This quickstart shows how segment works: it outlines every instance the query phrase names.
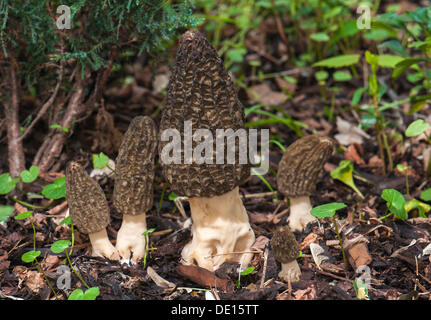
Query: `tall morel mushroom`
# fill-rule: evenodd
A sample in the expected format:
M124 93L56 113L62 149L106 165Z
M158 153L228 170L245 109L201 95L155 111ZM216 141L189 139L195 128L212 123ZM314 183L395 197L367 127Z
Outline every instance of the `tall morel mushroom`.
M154 159L157 147L157 132L156 127L152 119L146 116L138 116L132 120L126 133L123 138L115 164L116 169L115 182L113 196L113 203L116 209L123 214L123 221L117 235L117 240L116 247L121 257L126 260L137 262L144 257L146 249L146 239L144 233L147 229L146 220L146 212L152 208L153 201Z
M316 135L311 135L299 139L289 146L284 153L282 158L278 166L277 182L278 190L290 199L290 217L289 225L292 230L298 231L302 231L309 222L316 220L309 212L312 208L309 196L314 192L319 174L322 170L325 163L336 151L337 142L333 139Z
M275 259L281 263L282 271L278 274L279 278L287 282L295 282L299 281L301 275L301 271L296 259L298 258L299 254L299 246L296 240L294 235L288 226L282 226L277 229L274 233L270 243L272 252L273 252Z
M78 228L80 232L88 234L92 245L92 256L98 256L105 257L112 260L118 260L119 256L117 251L108 238L106 228L109 223L110 214L108 205L104 194L98 183L90 177L82 167L82 166L75 162L70 162L67 167L66 172L66 196L69 208L70 216L73 222Z
M172 191L181 196L187 197L190 205L192 220L192 241L185 246L182 252L183 263L191 264L195 261L198 265L212 271L216 269L225 261L238 261L244 267L250 262L252 255L249 251L256 238L250 226L248 216L241 200L238 186L250 173L250 165L239 163L238 143L235 147L235 161L228 163L226 148L223 149L223 161L216 161L211 157L202 163L197 163L195 155L188 154L187 147L194 151L200 140L196 138L197 129L202 129L216 140L225 138L217 131L231 129L231 133L241 129L245 132L243 107L239 100L231 79L215 50L202 34L196 31L188 31L181 37L169 83L166 101L162 113L159 150L164 175L170 184ZM177 163L166 161L167 151L174 143L176 148L181 150ZM165 134L171 130L177 130L182 137L179 143L169 142ZM216 149L212 143L210 149L215 154Z

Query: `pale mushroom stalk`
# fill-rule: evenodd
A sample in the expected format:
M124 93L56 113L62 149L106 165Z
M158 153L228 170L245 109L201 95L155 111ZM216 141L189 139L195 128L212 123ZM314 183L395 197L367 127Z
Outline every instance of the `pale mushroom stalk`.
M271 248L274 255L275 259L281 263L281 270L278 276L282 281L294 283L300 280L301 272L299 265L296 260L299 254L299 246L296 240L294 235L291 231L288 226L284 226L279 228L275 231L273 236L271 240Z
M106 232L106 228L109 223L109 208L104 194L97 182L93 180L79 164L75 162L68 163L66 171L66 197L68 202L70 217L81 233L88 234L92 247L92 255L107 258L113 260L120 259L117 251L110 241Z
M123 261L135 263L145 256L147 248L146 238L144 233L147 229L146 218L146 212L152 208L153 200L154 160L157 144L157 133L155 125L152 119L149 117L138 116L132 120L127 131L124 136L115 164L116 168L116 172L113 198L113 202L116 209L123 214L122 224L118 232L116 247Z
M310 196L315 190L316 184L324 165L329 158L335 153L337 144L333 139L316 135L310 135L297 140L286 149L280 162L278 167L277 184L279 191L289 198L290 204L290 210L289 225L292 230L297 231L302 231L308 223L315 221L315 217L311 215L310 211L312 207L310 200Z
M237 187L230 191L220 196L195 198L190 198L189 201L193 223L192 228L192 241L185 246L182 252L182 258L185 264L192 264L194 260L198 265L209 270L213 270L217 268L225 261L238 261L242 267L248 266L253 256L250 249L255 240L254 232L250 228L248 216L239 195L239 188Z
M200 163L186 161L185 139L192 137L198 129L205 129L217 138L217 129L230 129L234 132L239 129L244 129L244 112L231 79L216 51L200 32L188 31L180 39L175 62L169 82L167 95L161 118L159 152L164 175L169 183L172 191L181 196L187 197L191 208L192 224L192 240L182 250L182 263L191 264L195 262L202 267L214 272L224 261L235 261L246 267L251 259L250 248L256 239L251 228L247 213L239 196L238 185L250 175L250 165L239 163L239 148L234 149L236 162L231 164L226 161L227 152L224 153L225 160L221 163L214 161ZM163 138L166 131L177 130L181 135L181 151L181 157L177 163L166 162L166 150L172 144ZM191 124L192 131L188 137L185 133L186 121ZM198 145L198 141L192 140L192 150Z

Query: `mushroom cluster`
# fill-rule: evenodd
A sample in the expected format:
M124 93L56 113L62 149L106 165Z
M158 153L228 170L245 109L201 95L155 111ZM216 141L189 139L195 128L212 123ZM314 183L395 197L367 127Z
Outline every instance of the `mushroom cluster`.
M101 256L113 260L124 259L136 262L144 256L146 245L144 233L147 229L146 222L146 212L153 206L154 159L157 147L157 131L152 118L140 116L133 119L123 139L116 161L116 169L113 199L115 208L123 214L123 221L117 236L116 249L110 242L107 235L106 228L109 223L109 208L104 193L96 181L92 179L78 163L74 162L69 163L66 172L66 197L68 202L71 219L81 232L89 235L94 256Z
M309 196L315 191L316 185L319 175L328 159L335 153L337 145L336 141L327 137L321 137L317 135L310 135L297 140L286 149L278 166L277 181L277 186L279 191L289 198L290 204L290 211L289 226L294 231L303 231L306 225L317 219L309 213L312 208Z
M250 175L250 165L239 163L238 147L236 151L235 163L228 164L226 151L222 163L198 163L189 159L185 151L186 138L184 133L187 122L191 125L190 137L195 135L197 129L203 129L211 135L218 138L218 129L233 130L244 129L244 112L231 79L216 51L201 33L194 31L188 31L180 39L175 62L169 82L166 101L163 109L160 130L159 153L164 175L170 184L172 191L181 196L187 197L191 210L192 224L192 240L184 248L182 252L183 263L188 264L195 262L201 267L214 271L225 261L235 261L246 267L251 259L250 248L256 239L251 228L247 214L240 197L238 185ZM163 140L164 130L178 130L181 134L181 142L176 146L181 148L181 158L179 163L165 163L163 151L171 142ZM198 145L198 139L192 139L192 150ZM214 146L213 155L217 152Z

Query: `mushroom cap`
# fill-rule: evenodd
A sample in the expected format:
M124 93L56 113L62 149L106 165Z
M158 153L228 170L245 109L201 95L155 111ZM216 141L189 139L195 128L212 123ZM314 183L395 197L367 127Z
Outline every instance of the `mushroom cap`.
M317 135L310 135L297 140L286 149L278 166L277 182L278 190L286 196L291 197L309 196L314 192L318 177L325 163L335 153L338 143L334 140L327 137L321 137Z
M223 62L213 47L199 31L188 31L180 39L175 62L171 73L160 125L160 136L165 129L177 129L181 136L181 164L167 164L161 161L164 175L170 184L172 191L182 196L193 197L211 197L223 194L232 190L250 175L250 164L239 164L239 139L236 139L235 162L230 164L227 160L227 144L225 138L224 159L223 164L216 164L216 149L214 145L217 138L216 129L231 129L235 132L240 129L244 129L244 108L238 99L236 90L230 76L224 67ZM185 154L184 149L184 133L185 121L190 121L193 135L199 129L206 129L211 132L213 139L213 158L210 164L205 163L199 164L193 161L189 164L184 161ZM162 149L171 142L159 140L159 153L162 159ZM192 150L202 142L192 140Z
M70 216L73 222L79 229L81 233L92 234L106 228L110 221L110 214L108 205L104 193L98 183L89 176L82 166L75 162L70 162L66 169L66 198L68 202Z
M290 229L287 225L280 227L275 231L273 236L270 242L272 252L273 252L275 259L281 263L287 263L292 261L298 258L299 252L299 246L294 235Z
M137 215L147 212L153 205L154 160L157 147L157 130L154 122L149 116L138 116L132 120L123 138L115 164L116 169L114 190L113 195L113 203L116 209L124 214Z

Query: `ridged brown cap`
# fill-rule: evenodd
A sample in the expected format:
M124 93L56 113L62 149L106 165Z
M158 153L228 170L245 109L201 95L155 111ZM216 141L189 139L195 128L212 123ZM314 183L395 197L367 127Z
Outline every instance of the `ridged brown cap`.
M116 209L124 214L135 215L142 214L150 210L153 205L154 160L157 147L157 130L153 120L149 117L145 116L138 116L132 120L123 138L115 164L116 169L114 190L113 195L113 203Z
M286 196L291 197L309 196L314 192L318 177L326 161L335 153L338 143L334 140L327 137L321 137L317 135L310 135L297 140L286 149L278 166L277 181L278 190Z
M299 252L299 246L294 235L286 224L285 226L280 227L275 231L270 243L273 254L276 260L282 263L287 263L292 261L298 258Z
M201 33L194 31L188 31L180 39L175 62L170 78L160 126L160 134L167 129L177 129L181 135L181 164L162 164L164 175L170 184L172 191L182 196L193 197L211 197L231 191L250 175L250 164L239 164L238 143L236 143L235 163L229 164L226 159L226 138L223 164L216 164L216 150L214 145L213 151L213 160L211 164L198 164L193 161L190 165L184 162L184 121L191 121L193 134L197 129L207 129L211 131L215 146L216 136L216 129L232 129L234 132L239 129L244 129L244 112L243 107L237 96L237 92L229 75L216 51ZM159 155L166 145L170 143L169 141L159 141ZM192 141L193 151L200 142Z
M66 169L66 198L68 203L70 216L73 222L82 233L89 234L97 232L107 227L110 220L110 214L108 205L104 193L98 183L90 177L82 167L82 166L75 162L70 162Z

